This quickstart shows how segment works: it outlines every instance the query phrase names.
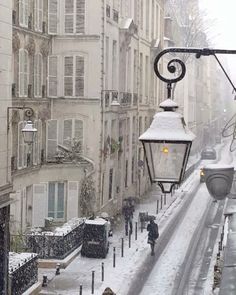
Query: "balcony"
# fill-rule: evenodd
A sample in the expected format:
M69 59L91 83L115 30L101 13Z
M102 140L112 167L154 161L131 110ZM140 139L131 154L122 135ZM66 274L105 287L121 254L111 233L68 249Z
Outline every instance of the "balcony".
M126 92L120 92L120 102L121 106L131 106L132 100L132 93Z
M104 92L104 96L105 108L109 108L110 107L112 102L117 101L117 103L119 99L118 95L118 91L114 90L105 90Z

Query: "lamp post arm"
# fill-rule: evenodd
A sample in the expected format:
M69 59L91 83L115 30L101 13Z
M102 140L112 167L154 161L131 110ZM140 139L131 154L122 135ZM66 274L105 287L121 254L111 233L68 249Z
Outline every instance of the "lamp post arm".
M10 110L25 110L30 112L26 115L29 117L30 117L34 114L34 110L30 107L20 106L10 106L12 107L7 107L7 132L9 132L10 124Z
M177 69L176 65L180 66L178 76L171 79L172 78L167 78L162 75L159 70L159 62L162 57L166 54L171 53L186 53L195 54L195 58L200 58L202 56L209 56L213 55L218 63L235 91L236 91L236 89L233 83L226 72L216 55L217 54L236 54L236 50L215 49L207 48L175 47L170 47L161 51L156 57L154 63L154 69L155 73L159 79L166 83L170 85L174 83L176 83L184 78L186 73L186 66L184 62L180 59L178 58L174 58L169 61L167 65L167 70L168 68L169 73L174 74L176 73Z

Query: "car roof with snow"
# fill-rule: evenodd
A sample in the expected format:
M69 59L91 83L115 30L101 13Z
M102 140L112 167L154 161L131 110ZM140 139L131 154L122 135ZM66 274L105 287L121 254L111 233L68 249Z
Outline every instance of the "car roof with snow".
M102 218L95 218L97 219L89 220L89 219L85 221L85 224L96 225L105 225L107 222L108 221Z

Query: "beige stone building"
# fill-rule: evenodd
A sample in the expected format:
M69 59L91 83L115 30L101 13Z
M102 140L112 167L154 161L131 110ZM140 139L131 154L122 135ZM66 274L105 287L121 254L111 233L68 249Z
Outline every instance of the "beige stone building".
M46 0L42 1L23 0L15 1L13 5L13 55L12 96L14 106L30 106L34 111L34 115L16 110L11 111L13 139L13 151L11 159L11 167L16 201L11 207L11 228L14 233L22 232L31 227L44 226L46 218L51 217L56 225L76 216L95 214L105 211L112 215L120 211L124 197L133 196L140 197L149 187L147 170L143 162L143 153L138 137L149 125L157 108L161 88L158 79L153 76L153 60L155 55L163 46L163 0L157 0ZM31 147L24 144L20 132L30 114L38 131L35 143Z
M8 262L9 240L9 223L10 201L10 193L12 190L12 186L9 163L10 137L8 133L7 119L8 109L11 105L11 82L12 46L12 4L10 0L1 0L0 3L0 122L1 126L0 139L0 164L1 162L0 171L0 294L7 294L8 276Z

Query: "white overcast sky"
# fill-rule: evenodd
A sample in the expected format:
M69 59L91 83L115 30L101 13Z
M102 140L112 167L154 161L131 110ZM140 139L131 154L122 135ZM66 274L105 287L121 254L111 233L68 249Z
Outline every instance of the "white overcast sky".
M204 11L204 14L212 20L209 23L211 27L209 29L210 33L211 47L219 49L232 49L236 50L236 0L199 0L200 4L200 8ZM236 85L236 55L227 55L228 64L231 73L230 76Z

